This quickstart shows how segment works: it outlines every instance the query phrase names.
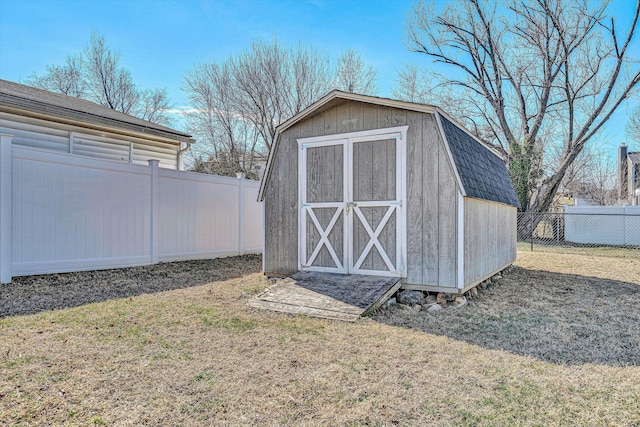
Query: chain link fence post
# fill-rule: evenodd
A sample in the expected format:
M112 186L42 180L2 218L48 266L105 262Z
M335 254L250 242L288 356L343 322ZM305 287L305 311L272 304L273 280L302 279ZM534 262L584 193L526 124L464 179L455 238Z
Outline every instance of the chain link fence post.
M534 232L533 221L533 212L529 212L530 224L529 228L530 242L530 249L532 253L533 251L533 236Z

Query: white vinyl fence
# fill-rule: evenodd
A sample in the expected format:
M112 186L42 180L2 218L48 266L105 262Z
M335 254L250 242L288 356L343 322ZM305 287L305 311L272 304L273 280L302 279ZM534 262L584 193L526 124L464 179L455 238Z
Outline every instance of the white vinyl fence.
M628 246L640 246L640 206L564 206L564 237L566 241L575 243Z
M10 282L12 276L122 267L169 261L219 257L262 252L262 206L257 200L259 182L158 168L158 161L153 160L146 166L106 161L12 145L10 136L0 136L0 272L0 283Z

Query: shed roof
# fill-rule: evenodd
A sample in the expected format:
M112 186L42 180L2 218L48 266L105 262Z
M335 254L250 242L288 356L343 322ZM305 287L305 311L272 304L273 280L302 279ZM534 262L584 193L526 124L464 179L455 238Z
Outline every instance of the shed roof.
M261 184L259 195L259 200L263 200L271 173L273 158L277 151L280 140L280 136L285 130L321 109L332 101L338 99L355 101L426 113L437 113L441 118L444 142L449 148L463 194L470 197L499 202L514 206L519 206L518 200L512 185L504 160L500 155L467 131L439 107L430 105L350 93L334 90L299 113L277 127L273 143L269 155L267 166Z
M97 126L124 129L129 131L161 137L179 142L194 142L191 135L135 117L103 106L87 100L55 93L5 80L0 79L0 108L20 111L65 121L77 121Z
M461 180L468 197L471 197L498 202L518 207L519 202L506 167L504 161L483 145L479 143L465 131L442 115L442 126Z

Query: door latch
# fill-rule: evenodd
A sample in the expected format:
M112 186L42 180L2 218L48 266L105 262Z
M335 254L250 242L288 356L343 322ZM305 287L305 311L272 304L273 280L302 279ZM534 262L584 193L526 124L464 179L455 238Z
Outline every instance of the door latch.
M358 205L357 204L357 203L353 201L351 201L346 203L345 211L348 213L352 210L351 209Z

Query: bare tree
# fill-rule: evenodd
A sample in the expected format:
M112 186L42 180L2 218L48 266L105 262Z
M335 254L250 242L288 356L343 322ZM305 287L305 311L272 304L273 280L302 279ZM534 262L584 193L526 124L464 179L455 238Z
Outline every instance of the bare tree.
M558 195L589 200L598 205L610 205L614 204L617 198L616 187L616 180L617 172L615 164L611 160L610 153L606 152L607 148L603 146L597 147L592 144L584 149L568 169L559 188Z
M617 198L616 175L616 168L611 162L605 161L595 163L590 171L588 195L599 205L610 205L614 204Z
M54 92L90 100L106 107L160 124L170 124L170 119L166 112L170 107L170 102L165 89L141 90L135 85L129 71L120 66L120 53L108 47L104 37L96 32L92 32L89 42L80 54L68 56L65 65L61 66L52 65L47 67L46 73L41 76L34 74L27 80L27 84Z
M375 92L375 72L371 66L367 66L355 51L349 49L334 66L326 53L304 45L287 46L274 39L269 42L255 40L249 48L221 62L210 62L197 65L185 76L183 88L188 94L192 108L187 113L189 130L201 142L192 152L194 167L219 173L232 174L238 172L253 173L256 161L262 161L270 148L278 125L298 113L325 94L337 84L347 84L340 89L369 93Z
M633 111L626 126L626 136L631 140L639 144L640 144L640 104Z
M336 75L334 86L337 89L348 92L369 95L375 95L377 91L376 79L377 73L373 66L365 64L360 54L351 48L344 52L338 60Z
M119 65L120 53L106 47L105 37L93 31L89 42L83 52L84 78L87 86L88 98L102 105L127 114L132 113L140 100L140 94L132 80L130 72Z
M60 93L69 96L82 98L85 93L85 85L82 74L83 69L81 56L76 55L67 56L65 65L60 66L54 65L47 66L46 73L40 77L35 73L30 76L26 82L29 85L53 92Z
M256 41L249 48L220 63L214 62L196 65L185 77L183 88L188 94L192 108L188 113L188 130L206 144L199 144L200 148L207 147L207 152L193 153L195 159L200 158L199 164L217 162L216 170L223 170L232 173L241 171L250 174L258 156L268 151L275 135L276 126L302 110L329 91L334 81L331 72L331 64L327 54L302 45L295 47L285 46L274 39L270 42Z
M233 63L228 62L221 65L211 61L211 63L197 65L185 77L184 89L188 94L192 107L187 116L187 127L201 143L198 144L200 152L192 152L195 158L193 170L201 172L223 175L233 175L239 172L244 172L251 178L254 173L254 163L257 145L260 140L260 134L255 128L252 121L247 119L239 113L233 93L234 87Z
M429 103L434 101L431 92L433 84L432 80L428 74L418 66L411 64L403 64L402 68L398 72L398 76L396 80L396 85L392 90L392 95L394 98L416 103Z
M139 101L134 112L134 115L148 121L162 125L168 126L172 124L172 122L166 113L171 107L171 103L166 88L159 88L153 90L149 89L139 92Z
M456 1L446 6L442 12L435 12L422 1L414 5L408 24L408 45L411 50L425 54L437 63L444 64L447 74L438 76L439 84L432 95L436 99L443 94L460 100L455 104L467 108L466 121L473 128L484 129L484 136L493 136L492 142L506 156L522 208L535 211L548 210L569 168L585 147L640 82L639 64L630 60L628 50L636 29L640 10L640 0L636 1L628 32L620 33L614 20L606 15L607 2L595 4L587 0L552 0L510 1L505 8L483 0ZM558 153L552 168L547 161L550 152Z
M299 112L326 93L331 88L330 63L327 55L310 47L299 45L295 48L282 45L275 39L271 42L255 41L250 48L231 58L228 61L234 84L230 93L234 101L234 111L253 124L268 149L270 149L277 125Z

